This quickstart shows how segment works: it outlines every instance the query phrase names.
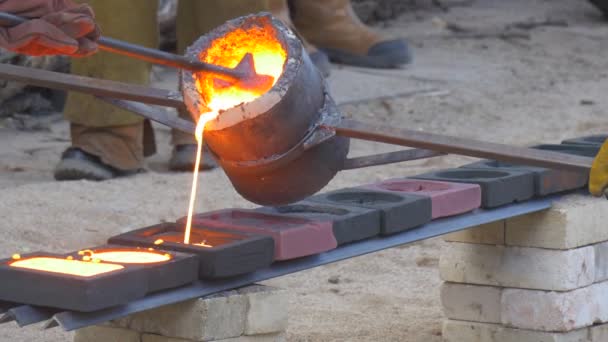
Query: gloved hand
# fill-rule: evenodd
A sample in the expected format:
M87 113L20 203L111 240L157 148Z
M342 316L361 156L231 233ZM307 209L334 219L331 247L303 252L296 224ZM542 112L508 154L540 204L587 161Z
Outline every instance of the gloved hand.
M597 155L594 160L590 173L589 186L589 190L593 196L601 196L604 194L604 190L608 187L608 140L606 140L601 147Z
M76 56L85 56L96 52L97 48L96 40L100 37L100 31L94 21L94 15L92 9L87 5L78 5L69 0L0 0L0 11L7 12L26 18L34 18L25 23L10 27L0 27L0 46L12 51L35 56L42 55L53 55L58 54Z

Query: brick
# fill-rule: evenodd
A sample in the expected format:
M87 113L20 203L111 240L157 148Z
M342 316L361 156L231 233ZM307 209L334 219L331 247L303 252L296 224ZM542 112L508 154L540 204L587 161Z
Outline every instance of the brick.
M193 342L190 340L183 339L177 338L165 337L165 336L149 334L143 334L141 340L141 342Z
M102 326L93 326L81 329L80 329L75 332L73 341L76 342L140 342L140 333L135 331L121 328Z
M113 322L114 325L149 334L153 334L196 341L210 341L241 336L244 332L247 312L247 298L236 291L228 291L207 297L170 305L136 314Z
M600 325L596 325L590 328L590 341L593 342L604 342L608 341L608 324L604 324Z
M594 248L589 246L566 251L531 248L512 247L471 244L453 242L446 245L441 254L439 266L441 278L445 281L463 283L509 287L559 291L566 291L589 285L594 281L595 270L594 265Z
M215 341L218 342L285 342L287 341L285 333L275 333L273 334L269 334L249 336L242 336L234 338Z
M483 244L501 245L505 244L505 219L500 221L497 221L456 232L445 235L443 240L450 242L457 242Z
M337 244L333 231L331 222L322 222L299 217L288 217L257 212L244 209L227 209L196 215L193 220L195 225L270 236L274 239L275 260L285 260L322 253L336 248Z
M562 141L562 144L573 145L591 145L599 147L603 144L608 137L608 135L604 134L601 134L597 135L593 135L575 138Z
M381 211L381 235L387 235L404 231L420 226L431 221L432 208L431 199L425 196L406 194L399 194L380 191L375 191L363 189L349 188L321 194L309 198L310 201L329 204L336 203L366 208L377 209Z
M604 226L608 219L608 203L605 199L582 195L565 196L554 202L552 208L541 212L524 215L506 220L506 244L516 246L535 247L555 249L569 249L605 241L608 241L608 229Z
M281 289L260 285L252 285L239 290L239 292L247 298L248 309L246 318L244 335L257 335L283 332L287 329L288 319L288 310L289 300L287 291Z
M593 245L595 254L595 282L602 282L608 280L608 242Z
M255 211L291 217L301 217L318 221L328 221L332 223L333 232L338 245L342 245L356 241L372 238L380 233L381 216L381 212L376 209L363 208L345 205L341 205L336 203L330 204L322 204L309 201L301 201L293 204L277 207L262 207L254 210Z
M412 177L412 178L452 182L456 182L477 184L481 186L482 193L481 206L484 208L493 208L519 201L523 201L531 198L534 194L534 176L531 172L514 170L466 169L448 169L429 173Z
M451 283L443 283L441 287L441 299L444 313L447 318L458 320L492 323L501 323L501 288L495 287L481 286Z
M386 191L407 194L413 194L427 196L431 198L432 206L432 219L451 216L469 212L480 207L481 203L481 189L478 184L473 184L446 182L402 178L400 179L391 179L378 183L361 186L363 188L378 191Z
M554 292L514 289L504 289L501 302L502 308L501 317L502 323L508 326L519 328L544 331L565 332L593 325L595 323L608 323L608 281L567 292Z
M482 168L498 170L516 170L532 172L534 176L534 192L536 196L544 196L555 193L583 188L587 184L588 178L588 172L570 171L544 168L540 167L529 166L512 164L498 161L488 160L483 160L478 162L462 166L461 168Z
M447 320L443 324L443 330L442 334L444 342L589 342L589 329L583 329L567 333L554 333L508 328L498 324L493 324Z

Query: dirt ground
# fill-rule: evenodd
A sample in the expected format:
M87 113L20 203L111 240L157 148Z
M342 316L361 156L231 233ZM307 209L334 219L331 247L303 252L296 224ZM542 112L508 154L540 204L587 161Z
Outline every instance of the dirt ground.
M416 61L411 67L395 71L336 67L330 83L344 113L354 118L426 131L519 145L559 141L564 138L608 131L608 96L608 23L584 0L478 0L463 2L446 12L427 9L407 14L381 27L388 33L407 37L415 49ZM98 183L82 181L58 183L52 180L52 170L62 151L69 143L66 122L55 122L48 131L27 132L0 128L0 218L0 248L4 255L39 250L66 251L103 243L108 236L165 220L173 220L185 215L191 175L167 173L169 130L158 127L160 154L148 160L150 172L135 177ZM441 315L437 266L442 240L434 239L377 253L266 282L291 291L289 341L394 341L437 342L441 340ZM332 189L459 165L469 159L454 156L340 173L327 188ZM199 211L231 207L252 207L235 193L221 170L201 175ZM18 329L14 324L0 325L0 341L67 341L71 336L58 329L43 331L36 328ZM352 156L395 149L385 145L354 142ZM157 82L160 86L175 87L175 77L171 73L159 72ZM543 22L541 26L522 24Z

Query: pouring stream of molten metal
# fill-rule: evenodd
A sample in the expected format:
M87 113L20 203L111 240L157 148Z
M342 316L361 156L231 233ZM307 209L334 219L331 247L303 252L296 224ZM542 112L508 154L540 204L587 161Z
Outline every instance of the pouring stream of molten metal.
M207 107L198 119L196 130L197 150L184 239L184 244L189 244L194 209L197 190L198 174L202 155L203 135L206 123L217 117L221 111L254 100L272 88L283 72L283 67L287 57L287 53L276 37L274 28L269 23L263 26L256 26L245 29L239 28L214 41L201 58L203 62L211 63L231 68L251 68L250 72L254 74L265 75L272 77L272 82L262 82L258 84L247 84L244 88L237 84L227 84L218 79L201 74L197 75L197 88Z

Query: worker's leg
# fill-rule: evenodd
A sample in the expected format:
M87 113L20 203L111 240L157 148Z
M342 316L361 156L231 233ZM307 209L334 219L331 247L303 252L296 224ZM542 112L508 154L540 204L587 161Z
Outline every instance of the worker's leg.
M309 41L327 53L333 61L341 63L368 67L391 68L411 62L411 56L406 42L402 39L388 39L373 30L362 23L353 11L350 0L289 0L292 18L298 31Z
M329 76L331 67L329 59L327 55L308 42L303 36L299 35L305 48L313 62L325 77ZM269 9L271 13L282 21L298 34L296 28L291 19L287 0L267 0Z
M62 157L55 173L56 179L105 179L135 172L143 167L144 147L143 141L144 127L142 118L100 101L89 95L69 93L64 114L71 124L72 146ZM106 36L156 48L158 38L156 18L157 1L143 0L87 0L96 13L96 20ZM138 84L148 84L149 78L150 64L135 59L104 52L100 52L91 57L72 60L71 73L92 77Z

